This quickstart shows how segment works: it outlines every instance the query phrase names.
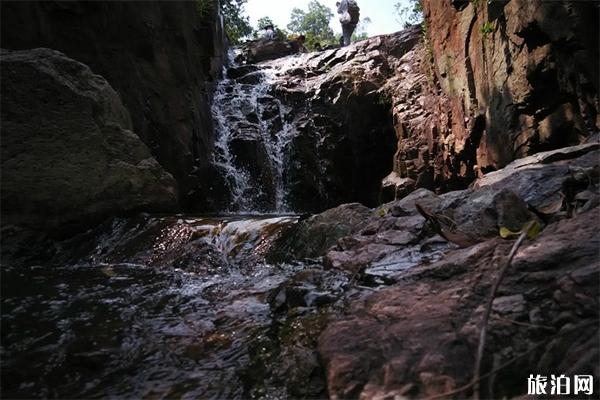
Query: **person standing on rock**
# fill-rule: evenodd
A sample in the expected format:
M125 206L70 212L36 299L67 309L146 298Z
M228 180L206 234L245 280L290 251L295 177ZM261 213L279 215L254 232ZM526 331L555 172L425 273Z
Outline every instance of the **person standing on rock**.
M263 32L262 39L264 40L268 40L270 41L275 39L275 35L274 26L269 24L263 27Z
M343 38L343 46L347 46L351 43L351 39L355 29L359 21L360 15L360 9L357 4L356 0L342 0L341 2L337 2L336 5L338 9L337 11L340 16L340 21L342 26Z

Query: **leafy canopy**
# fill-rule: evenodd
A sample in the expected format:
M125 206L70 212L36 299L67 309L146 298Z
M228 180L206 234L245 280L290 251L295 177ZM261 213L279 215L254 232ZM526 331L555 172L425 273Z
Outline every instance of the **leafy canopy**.
M421 0L408 0L408 6L405 6L403 2L397 2L394 7L398 22L403 25L404 29L412 25L419 24L423 21L423 6Z
M273 26L275 34L276 39L281 40L286 40L288 36L288 32L278 27L273 21L270 17L266 16L261 18L257 22L257 30L254 31L253 36L257 38L261 37L263 29L268 26Z
M287 27L292 32L296 34L304 34L306 37L306 44L309 49L314 48L317 43L324 46L336 43L336 38L333 31L330 27L329 24L334 15L331 9L315 0L309 3L307 11L297 8L293 9L291 15L290 22Z
M239 44L242 38L249 36L253 33L253 29L249 22L249 18L245 13L244 7L247 0L221 0L221 9L224 21L225 31L231 45Z

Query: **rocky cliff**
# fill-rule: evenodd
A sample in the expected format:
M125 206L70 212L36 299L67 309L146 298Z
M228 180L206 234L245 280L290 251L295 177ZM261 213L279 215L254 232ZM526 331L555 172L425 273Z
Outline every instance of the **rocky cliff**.
M261 209L273 206L277 184L283 186L284 201L291 210L312 212L324 210L346 202L360 202L371 207L379 204L381 181L392 169L396 143L391 97L385 90L386 83L394 76L394 64L399 56L413 48L420 38L418 28L392 35L378 37L344 48L286 57L253 65L236 66L228 70L228 79L219 88L218 102L219 129L222 140L219 147L229 154L220 156L238 176L247 173L255 189L263 192L257 194L250 188L241 191L246 197L255 198L254 207Z
M181 202L189 207L188 195L191 190L201 191L208 184L205 172L212 152L213 134L209 104L212 90L212 83L220 73L223 60L224 42L219 18L214 14L199 14L195 2L178 1L158 2L89 2L85 1L63 2L59 1L19 2L4 1L2 5L2 24L1 46L5 49L16 50L43 47L59 50L71 58L87 65L97 74L102 75L119 94L130 114L134 131L150 149L154 157L177 180ZM202 199L202 194L196 194L196 198Z
M425 21L423 27L415 27L399 33L372 38L344 48L283 58L233 70L236 81L250 88L260 82L260 71L268 74L271 87L261 101L266 104L276 99L285 112L266 115L279 125L286 122L295 133L286 145L282 179L287 186L289 204L296 210L319 210L352 200L371 205L399 198L420 187L440 192L465 188L483 174L503 167L513 160L539 152L582 143L600 129L598 97L598 26L594 19L598 12L598 4L562 2L515 2L425 2ZM262 123L262 115L250 112L241 133L255 142L261 139L254 128Z
M512 0L488 2L482 1L423 1L425 12L425 42L422 48L405 60L397 75L398 81L389 85L395 100L396 129L399 140L398 152L395 158L395 172L401 177L419 181L419 186L447 189L463 186L482 173L502 167L513 160L536 152L579 143L600 128L598 97L598 4L594 2L553 2Z

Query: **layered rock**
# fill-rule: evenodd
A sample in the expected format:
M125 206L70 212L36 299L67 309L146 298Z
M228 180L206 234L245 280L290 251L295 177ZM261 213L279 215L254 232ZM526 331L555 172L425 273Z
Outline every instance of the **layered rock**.
M172 176L165 171L152 156L150 150L133 132L130 118L118 95L101 76L93 74L88 67L56 51L45 49L27 51L2 51L1 66L2 78L2 224L24 225L39 230L77 227L99 221L108 216L140 210L153 211L173 210L177 207L176 184Z
M120 95L131 116L134 131L150 149L153 155L164 168L177 179L182 204L200 206L210 194L210 159L213 147L213 131L209 106L213 81L220 73L223 62L224 41L219 18L214 12L197 8L196 2L177 1L151 2L88 2L4 1L2 5L2 48L16 50L43 47L59 50L71 58L90 66L94 72L103 76Z
M598 5L592 2L553 2L512 0L488 2L480 1L441 2L424 0L426 40L422 48L406 57L398 67L397 81L388 85L393 96L399 142L394 169L401 177L414 179L420 187L448 189L462 187L483 172L501 168L515 159L538 152L581 143L586 137L600 129L598 98Z
M421 189L364 217L363 229L355 235L338 239L336 244L324 253L325 264L334 269L344 269L350 277L366 284L388 283L393 286L352 303L344 316L328 324L319 340L319 352L326 365L329 394L331 398L384 398L395 396L418 398L441 395L445 397L469 397L474 387L457 390L471 381L485 304L500 267L504 265L513 242L500 239L498 234L502 226L518 232L528 221L537 220L543 229L539 237L527 241L519 250L494 302L486 349L481 396L492 398L519 396L524 393L529 372L597 375L600 344L598 340L597 320L600 310L598 299L598 223L600 171L598 144L594 143L539 154L516 161L504 169L485 176L471 189L438 195ZM436 217L426 219L416 211L416 204Z
M445 398L465 398L471 395L473 387L454 391L471 380L484 307L499 268L505 261L512 244L495 239L467 249L455 251L436 263L417 267L404 274L401 282L366 299L353 304L348 316L330 324L319 339L319 349L327 368L329 394L331 398L386 398L396 396L419 398L440 395ZM526 393L527 378L532 370L543 375L558 374L598 375L598 282L597 249L599 245L596 228L588 223L591 218L598 222L598 208L575 217L552 224L534 241L525 244L519 251L494 303L484 361L484 379L481 385L481 398L515 397Z

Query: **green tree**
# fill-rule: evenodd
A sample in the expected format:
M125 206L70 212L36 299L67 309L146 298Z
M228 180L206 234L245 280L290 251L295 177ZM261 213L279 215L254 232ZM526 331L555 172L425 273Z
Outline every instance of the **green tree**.
M412 25L419 24L423 21L423 6L421 0L410 0L406 1L401 1L395 4L395 11L397 18L398 22L406 28Z
M274 23L270 17L266 16L261 18L257 21L257 27L260 31L261 30L270 25L271 26L276 27L275 23Z
M231 45L239 44L241 39L249 36L253 33L253 29L249 22L249 18L245 13L244 7L247 0L221 0L221 9L224 21L225 31Z
M322 46L324 46L337 43L334 33L329 24L334 15L330 8L323 5L316 0L312 0L308 6L308 11L303 10L298 8L294 8L291 15L290 22L287 27L291 32L298 34L304 34L306 37L306 45L309 49L313 49L318 42Z
M286 40L288 36L288 32L278 27L273 21L270 17L265 16L261 18L257 21L257 28L254 32L253 36L258 39L261 35L261 32L265 27L270 25L273 26L276 38L279 40Z

